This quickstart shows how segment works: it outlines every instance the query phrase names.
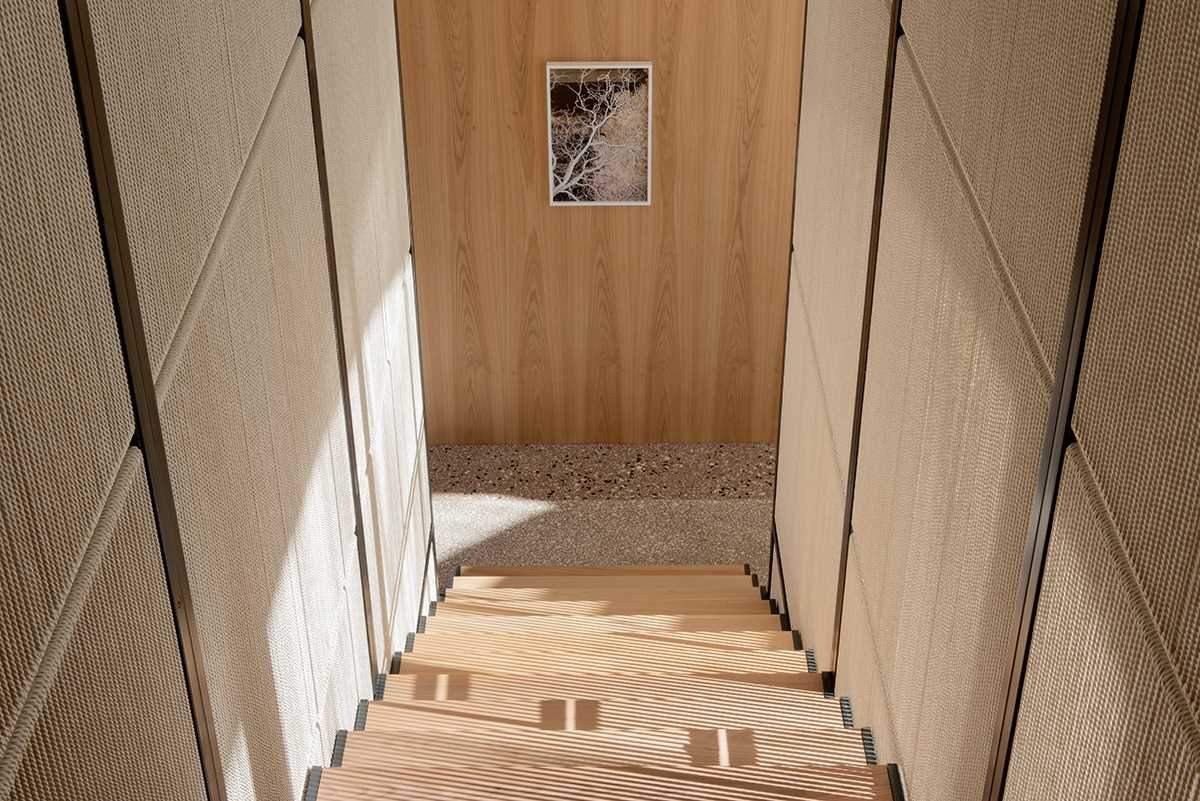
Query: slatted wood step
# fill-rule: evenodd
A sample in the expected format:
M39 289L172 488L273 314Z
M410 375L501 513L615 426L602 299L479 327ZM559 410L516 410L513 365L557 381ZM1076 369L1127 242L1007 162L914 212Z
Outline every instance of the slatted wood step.
M894 801L895 776L874 762L874 743L853 727L840 700L825 696L811 653L802 651L744 566L653 566L642 568L466 568L438 602L379 686L377 699L360 706L361 731L339 733L334 766L309 778L316 801L379 801L397 799L635 801L644 799Z
M738 726L742 725L834 728L845 723L839 700L823 696L819 673L789 674L729 674L718 676L585 676L559 675L497 676L482 674L396 674L386 676L381 700L368 706L368 722L375 723L374 709L387 716L392 707L408 709L430 708L441 711L452 726L455 713L468 717L496 716L515 724L531 727L541 725L544 703L581 699L599 704L600 725L616 728L634 728L650 724L664 726Z
M546 601L613 601L632 602L639 601L652 602L666 600L735 600L762 601L760 589L748 585L738 588L719 588L710 590L688 587L664 587L651 590L632 590L620 588L539 588L447 588L444 593L445 600Z
M581 632L561 629L541 632L509 632L499 631L441 632L428 630L416 639L412 654L421 657L479 651L492 655L518 655L534 650L544 652L569 652L576 655L591 654L602 656L622 649L658 652L659 646L687 646L722 652L773 650L797 650L798 640L793 633L780 630L695 632L657 631Z
M567 601L473 598L448 595L445 601L437 602L435 615L526 615L545 616L677 614L692 614L715 615L771 614L772 608L768 601L756 598L696 598L661 596L652 598L631 598L627 596L608 600L598 599Z
M399 720L394 728L347 733L341 766L369 767L400 751L413 761L435 760L446 753L457 753L462 760L484 762L571 765L639 765L676 768L762 765L785 766L867 766L861 732L845 729L793 729L759 730L751 727L719 728L612 730L583 730L575 726L589 724L585 719L563 722L561 715L550 723L561 728L530 729L511 725L492 727L470 720L456 730L430 730Z
M542 588L547 589L568 589L574 591L597 590L602 592L629 591L654 593L671 592L688 592L701 596L724 590L751 591L756 593L756 577L748 575L670 575L666 576L609 574L597 576L461 576L452 578L449 587L455 590L508 589Z
M748 565L738 564L682 564L678 565L621 565L599 566L543 565L517 566L479 566L465 565L458 568L458 574L462 576L557 576L561 575L584 576L629 575L662 575L697 574L720 575L739 574L748 575L750 571Z
M644 766L566 766L514 763L471 763L450 752L437 761L411 762L400 750L387 761L368 767L324 769L320 774L317 801L394 801L411 798L463 801L523 801L561 799L581 801L640 801L647 798L692 801L870 801L891 799L886 767L763 766L715 768L648 768Z
M659 742L658 733L668 732L670 742L678 742L689 731L725 729L747 733L750 742L805 742L814 750L822 742L828 743L831 750L848 757L857 764L866 764L864 740L862 731L843 727L840 717L829 720L825 714L806 718L800 714L787 722L738 714L710 715L714 722L707 722L703 715L687 718L671 711L680 712L679 705L659 705L653 700L631 698L608 700L546 698L517 710L513 718L479 705L454 702L406 702L374 701L367 704L365 730L374 732L385 731L472 733L504 740L518 740L535 731L574 732L640 733L651 741Z
M651 615L555 616L459 615L443 614L427 618L425 624L427 633L466 632L563 632L594 633L636 631L650 632L713 631L781 631L780 616L761 614L725 615Z
M759 673L796 673L809 671L809 664L805 653L793 650L725 650L684 642L661 641L623 643L604 653L584 651L536 651L490 653L484 650L424 650L418 641L413 653L403 655L399 673L437 673L460 672L516 675L533 674L541 675L557 673L599 675L627 674L642 675L697 675L746 672Z

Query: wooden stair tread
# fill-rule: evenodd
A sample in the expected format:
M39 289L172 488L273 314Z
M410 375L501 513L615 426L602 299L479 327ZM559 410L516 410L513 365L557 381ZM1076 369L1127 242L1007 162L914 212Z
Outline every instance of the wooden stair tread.
M676 565L622 565L582 566L560 565L501 565L497 566L475 565L465 565L458 568L459 575L466 576L553 576L662 575L696 574L713 575L746 575L750 572L745 564L680 564Z
M605 591L644 591L654 593L695 590L702 595L715 590L751 590L756 592L756 579L749 575L632 575L610 574L593 576L458 576L451 579L447 589L479 589L564 588L573 590L594 589Z
M747 584L743 587L721 587L706 589L699 587L669 587L640 589L589 587L460 588L456 587L447 588L444 592L445 599L473 600L599 601L710 600L714 601L729 600L763 601L760 589Z
M753 614L731 615L647 615L559 616L458 615L446 614L426 618L426 633L511 631L530 632L554 631L591 632L644 631L781 631L781 619L776 615Z
M735 672L776 673L806 672L810 669L805 652L790 650L719 650L708 646L683 643L630 643L617 646L603 653L542 652L534 651L519 653L488 653L484 651L423 653L419 641L413 653L403 654L399 673L438 672L453 672L542 675L560 673L608 675L619 674L645 675L714 674Z
M365 730L369 732L393 731L467 733L509 740L544 730L561 735L566 728L581 734L609 733L626 738L646 737L651 741L661 741L663 737L674 742L694 730L749 730L761 743L802 738L812 747L814 734L854 760L864 756L862 731L845 728L839 716L822 714L822 709L808 719L801 715L777 720L733 710L720 714L685 716L677 703L669 708L644 699L588 700L544 699L515 710L510 704L493 710L476 704L448 701L440 703L375 701L369 703L365 715Z
M342 767L366 767L391 758L397 750L411 760L436 759L450 752L473 762L491 761L565 765L636 764L667 767L721 767L759 765L789 766L794 765L868 765L861 732L848 729L786 729L762 730L751 727L687 728L623 730L557 730L512 726L488 728L469 721L456 731L424 729L418 725L375 729L368 723L366 731L347 732L343 753Z
M607 600L599 599L566 601L517 599L475 598L448 595L445 601L437 601L436 614L497 615L513 616L518 615L574 615L701 614L760 614L771 615L771 607L768 601L753 597L697 599L693 598L664 596L638 599L623 597Z
M660 647L691 646L708 648L721 651L796 650L797 639L792 632L779 630L719 631L637 631L593 632L553 629L542 631L473 631L461 632L432 630L428 629L416 639L412 653L419 656L485 651L490 654L521 654L533 649L541 652L604 653L623 648L650 650Z
M570 799L580 801L638 800L656 798L678 801L773 801L784 798L793 801L881 801L892 798L885 767L764 766L715 768L651 768L644 766L616 766L491 763L476 765L458 759L455 753L446 754L439 761L409 762L400 750L392 760L366 768L326 768L320 774L317 801L396 801L401 798L452 799L459 801L488 801Z
M413 798L465 801L640 801L644 799L724 801L795 799L806 801L885 801L892 798L894 773L874 762L874 744L864 732L850 727L849 709L838 699L826 696L811 653L798 650L799 641L743 565L625 567L466 566L431 608L420 629L376 687L377 698L360 706L355 731L338 733L333 767L311 773L308 799L319 801L378 801Z
M517 722L534 723L539 722L543 700L585 699L602 703L601 725L632 726L650 716L663 725L726 725L754 723L799 727L811 725L835 727L843 722L840 701L822 696L820 674L810 673L756 675L743 673L712 676L607 676L536 675L512 676L468 674L393 674L385 677L382 702L371 702L370 709L383 702L414 708L431 706L473 714L495 715Z

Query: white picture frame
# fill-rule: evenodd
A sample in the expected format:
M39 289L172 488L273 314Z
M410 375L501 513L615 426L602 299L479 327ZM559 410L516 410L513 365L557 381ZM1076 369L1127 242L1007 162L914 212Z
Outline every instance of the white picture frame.
M597 206L650 206L652 201L653 167L653 63L648 61L549 61L546 65L546 100L548 188L549 205L556 207ZM564 127L564 114L572 114L563 106L561 86L570 86L569 75L590 73L604 76L606 87L615 86L624 98L636 97L645 83L644 127L644 198L638 195L641 155L641 132L631 130L628 135L629 143L619 142L603 152L619 154L613 159L616 166L609 168L602 164L591 172L602 177L615 173L618 177L600 181L600 187L584 186L580 199L565 196L561 188L579 177L567 171L567 165L580 161L596 163L595 134L602 128L607 118L591 128L592 137L581 136L588 144L579 144L575 150L582 159L567 159L565 154L556 153L555 129ZM637 121L641 115L641 105L635 102L615 111ZM593 110L583 105L589 101L576 91L575 116L580 117ZM561 87L558 101L554 95L555 86ZM627 197L607 196L607 191ZM608 80L616 73L618 81ZM566 159L560 166L560 158Z

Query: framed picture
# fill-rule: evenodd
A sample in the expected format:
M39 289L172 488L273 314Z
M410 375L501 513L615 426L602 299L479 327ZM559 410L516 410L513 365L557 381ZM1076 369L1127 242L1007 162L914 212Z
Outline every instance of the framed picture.
M547 106L549 141L549 199L553 206L596 205L649 205L651 188L652 65L647 62L548 62L547 67Z

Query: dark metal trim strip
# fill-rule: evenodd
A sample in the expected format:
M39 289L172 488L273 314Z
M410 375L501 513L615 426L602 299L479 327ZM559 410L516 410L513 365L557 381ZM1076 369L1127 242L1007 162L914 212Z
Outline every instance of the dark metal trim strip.
M330 767L334 768L341 767L345 751L347 736L347 732L345 729L337 730L330 763Z
M774 564L777 547L777 524L774 515L774 510L773 508L768 564L768 573L766 585L766 591L769 597L773 586L774 572ZM782 407L779 413L782 419ZM747 563L747 573L749 567ZM774 499L772 502L774 507Z
M64 36L76 98L98 219L128 381L135 422L133 444L139 447L143 456L199 756L207 795L210 801L225 801L226 795L208 688L205 661L197 625L162 431L152 365L146 345L145 331L132 264L130 247L87 0L59 0Z
M1028 534L1019 577L1020 593L1009 634L1012 652L1010 678L1003 714L995 729L993 764L984 801L999 801L1003 798L1044 570L1048 542L1052 528L1065 451L1075 439L1069 423L1076 396L1097 273L1112 196L1141 31L1145 0L1119 0L1115 15L1086 191L1064 323L1057 358L1055 386L1051 397Z
M356 710L356 715L353 727L355 731L364 731L369 708L369 701L366 699L361 699Z
M886 767L890 789L893 801L906 801L906 796L900 770L898 765L894 763L889 763Z
M774 543L774 557L778 562L778 568L779 590L784 627L786 629L791 629L791 624L790 609L786 587L786 581L785 572L783 568L781 550L777 529L773 520L772 527L772 539Z
M844 728L849 729L854 729L852 707L849 697L841 697L839 700L839 705Z
M861 730L861 735L864 751L864 755L867 765L873 766L878 764L878 758L875 741L872 730L868 727Z
M784 391L784 374L786 366L786 330L790 312L790 295L792 275L792 264L795 247L794 241L789 243L785 276L783 344L781 348L778 374L780 378L777 408L777 424L775 436L775 463L771 499L771 522L772 526L768 560L767 592L769 596L773 587L774 569L774 558L778 549L778 541L776 515L777 502L779 454L782 428ZM803 90L805 70L804 59L807 41L808 23L808 3L804 3L801 51L801 70L796 115L796 136L792 151L794 176L798 166L797 156L800 136L800 126L803 110ZM789 220L794 220L796 200L796 181L793 181ZM785 629L790 628L790 623L783 625ZM780 573L783 565L780 561Z
M884 92L881 112L873 204L856 385L847 473L847 478L832 643L832 663L836 674L838 666L846 580L856 485L872 315L888 150L897 48L902 29L900 23L902 0L894 0L891 9L888 47L884 79Z
M376 653L367 547L363 527L364 519L357 466L358 462L345 339L329 189L328 170L324 137L315 46L315 32L312 25L311 0L301 0L302 27L300 35L304 42L320 195L331 299L331 309L338 359L338 371L346 436L355 523L355 532L369 664L372 673L378 672Z
M421 587L419 601L417 607L418 617L416 628L416 633L423 633L426 625L426 615L422 614L426 608L426 600L428 589L428 578L430 574L430 560L434 558L434 544L431 524L430 535L426 545Z
M302 798L306 801L317 801L322 770L322 767L311 767L306 777Z

